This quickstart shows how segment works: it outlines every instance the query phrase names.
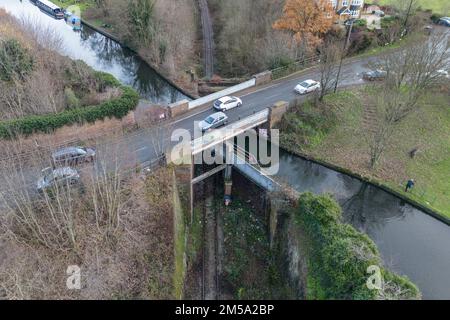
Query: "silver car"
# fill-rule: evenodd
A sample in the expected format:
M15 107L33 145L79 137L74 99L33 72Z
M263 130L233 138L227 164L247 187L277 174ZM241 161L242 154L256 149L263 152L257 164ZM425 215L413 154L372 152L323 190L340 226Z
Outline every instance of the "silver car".
M90 162L94 161L96 155L96 151L94 148L78 147L69 147L65 148L62 148L52 153L52 161L54 166L70 166L75 165L86 162Z
M37 189L39 192L43 192L46 190L57 187L62 187L69 184L72 185L80 182L80 176L77 170L69 167L63 167L55 169L48 168L43 170L44 176L38 180L37 185Z
M228 123L228 117L222 112L218 112L209 116L204 120L199 123L199 128L204 132L211 129L219 127Z

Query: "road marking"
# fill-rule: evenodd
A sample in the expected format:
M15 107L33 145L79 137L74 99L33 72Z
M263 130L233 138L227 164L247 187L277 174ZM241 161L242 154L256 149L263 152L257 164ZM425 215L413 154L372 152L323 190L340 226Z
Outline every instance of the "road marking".
M137 152L143 151L149 148L147 147L143 147L134 151Z

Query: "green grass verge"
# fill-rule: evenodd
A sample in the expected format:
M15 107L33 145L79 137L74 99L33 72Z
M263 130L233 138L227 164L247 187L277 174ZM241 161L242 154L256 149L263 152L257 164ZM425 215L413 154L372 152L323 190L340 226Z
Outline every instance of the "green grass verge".
M326 97L323 106L314 108L310 102L295 106L285 116L281 124L281 143L286 149L313 157L378 182L450 219L450 148L450 109L448 105L448 95L444 92L432 92L422 100L417 111L405 119L397 128L379 166L371 170L368 165L368 154L367 129L363 124L363 112L369 88L365 87L340 92ZM412 192L404 193L404 185L409 178L416 179L416 185ZM409 152L418 146L419 151L415 159L410 157Z
M450 7L448 0L419 0L418 2L421 8L425 10L431 10L435 13L446 15L449 13ZM371 1L383 5L394 5L400 0L380 0L378 1Z
M92 6L95 6L95 1L93 0L82 0L84 1L76 0L50 0L54 3L60 7L65 9L73 5L77 6L80 8L80 12L82 13Z

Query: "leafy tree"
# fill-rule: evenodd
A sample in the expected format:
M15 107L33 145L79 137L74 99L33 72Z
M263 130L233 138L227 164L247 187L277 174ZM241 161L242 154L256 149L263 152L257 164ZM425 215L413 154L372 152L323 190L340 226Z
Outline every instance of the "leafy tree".
M4 81L10 81L16 78L20 80L24 80L27 75L32 71L34 66L34 62L33 58L29 55L28 50L21 45L17 40L13 39L9 39L0 41L0 79Z
M314 47L321 43L321 35L325 34L332 26L334 21L334 12L330 0L287 0L283 10L283 16L273 24L273 28L277 30L282 30L289 31L297 43L304 43L310 47Z

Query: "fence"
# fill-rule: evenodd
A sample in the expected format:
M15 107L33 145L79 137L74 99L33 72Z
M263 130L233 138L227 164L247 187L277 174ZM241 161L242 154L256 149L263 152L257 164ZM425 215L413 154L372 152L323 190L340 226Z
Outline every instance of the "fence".
M317 64L320 60L318 56L312 56L299 61L297 61L288 65L271 70L272 72L272 79L275 80L284 77L313 65Z

